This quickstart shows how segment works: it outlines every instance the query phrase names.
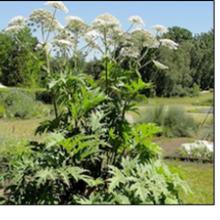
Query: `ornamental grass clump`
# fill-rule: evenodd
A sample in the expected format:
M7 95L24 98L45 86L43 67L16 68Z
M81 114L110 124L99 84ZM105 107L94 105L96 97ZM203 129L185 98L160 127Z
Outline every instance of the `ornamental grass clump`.
M154 35L145 29L137 30L137 26L143 25L143 20L136 16L130 18L131 26L128 31L123 30L117 18L107 13L98 16L90 25L84 24L83 20L75 17L68 17L66 26L56 28L54 24L57 9L67 10L62 4L47 3L54 8L53 17L51 28L45 20L45 14L38 14L39 18L36 25L43 30L40 41L46 56L48 79L48 89L53 95L53 102L56 115L54 119L45 121L37 128L36 133L41 134L47 131L49 140L42 142L31 142L29 146L31 153L27 156L18 157L10 162L10 169L4 177L9 180L9 184L4 190L4 203L9 204L177 204L182 202L179 196L180 190L187 188L184 182L167 168L160 157L160 147L152 142L152 137L162 130L152 123L134 125L129 123L125 116L126 112L138 110L136 100L141 90L151 88L151 84L143 81L138 70L150 62L155 62L155 58L143 64L143 59L151 48L158 49L160 45L160 36ZM85 57L89 54L93 55L98 52L103 66L100 79L96 80L84 73L79 64L79 56ZM57 54L52 51L54 41L60 49L59 54L63 59L63 63L60 67L59 71L53 72L50 67L50 59ZM135 55L123 56L129 51L133 51ZM79 26L85 26L85 31L80 31ZM157 61L156 67L165 67ZM74 60L74 66L69 65L70 60Z

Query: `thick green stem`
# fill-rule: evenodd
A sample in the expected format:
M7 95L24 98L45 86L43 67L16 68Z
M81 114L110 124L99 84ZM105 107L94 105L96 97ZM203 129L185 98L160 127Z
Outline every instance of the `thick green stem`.
M50 65L49 56L47 48L45 48L46 57L47 71L49 77L51 77L51 70ZM56 120L58 117L58 110L56 101L55 96L53 90L52 93L52 99L55 115ZM52 25L55 18L56 12L57 11L55 8L51 22L50 27L51 28L49 28L45 41L47 45L47 41L49 40L50 33L52 29Z
M105 75L106 89L106 93L108 93L108 61L106 56L105 61Z
M50 64L48 50L47 52L47 48L45 48L46 60L47 70L48 76L50 79L51 75ZM52 99L55 115L56 120L58 117L58 110L57 105L54 94L52 91Z
M107 58L108 51L107 38L107 34L105 30L104 33L104 39L105 53L105 77L106 91L107 95L108 93L108 56Z

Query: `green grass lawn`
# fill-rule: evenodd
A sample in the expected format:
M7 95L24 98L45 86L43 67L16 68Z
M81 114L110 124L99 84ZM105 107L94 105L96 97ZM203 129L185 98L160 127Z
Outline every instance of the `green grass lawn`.
M181 194L181 199L183 200L183 204L212 204L214 203L213 192L214 192L213 185L213 164L206 163L188 162L184 162L175 160L175 161L170 160L166 160L166 162L169 166L172 169L179 173L179 174L188 184L191 189L192 192L187 195L183 194Z
M148 98L142 102L141 101L141 105L146 105L144 104L153 105L183 105L187 106L188 105L205 106L209 106L213 104L213 94L212 92L208 92L206 93L200 93L200 95L199 96L191 97L160 97Z

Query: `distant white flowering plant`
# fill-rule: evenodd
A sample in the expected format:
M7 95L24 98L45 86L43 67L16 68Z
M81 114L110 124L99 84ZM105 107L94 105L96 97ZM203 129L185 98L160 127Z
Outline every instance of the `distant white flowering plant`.
M181 145L180 150L179 152L180 156L191 159L207 160L212 161L213 159L213 153L214 147L212 142L209 142L205 140L198 140L192 143L185 143Z

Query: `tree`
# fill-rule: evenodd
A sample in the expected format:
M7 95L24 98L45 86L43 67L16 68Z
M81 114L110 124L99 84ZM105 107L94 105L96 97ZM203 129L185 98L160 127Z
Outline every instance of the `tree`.
M181 43L185 41L192 40L193 37L192 32L187 29L180 27L176 26L172 26L174 27L168 28L168 32L164 34L163 38L168 38L173 40L178 43Z
M19 85L28 86L36 86L40 84L41 79L40 79L42 63L43 63L40 53L36 52L35 48L38 42L36 38L33 37L29 29L27 28L20 32L15 36L13 36L7 33L1 32L0 35L0 68L1 70L0 81L4 84L8 86L21 86Z
M193 42L194 45L191 51L191 62L190 66L191 66L192 75L194 82L200 85L201 89L205 89L214 88L214 41L213 30L209 31L210 32L200 34L195 36Z

